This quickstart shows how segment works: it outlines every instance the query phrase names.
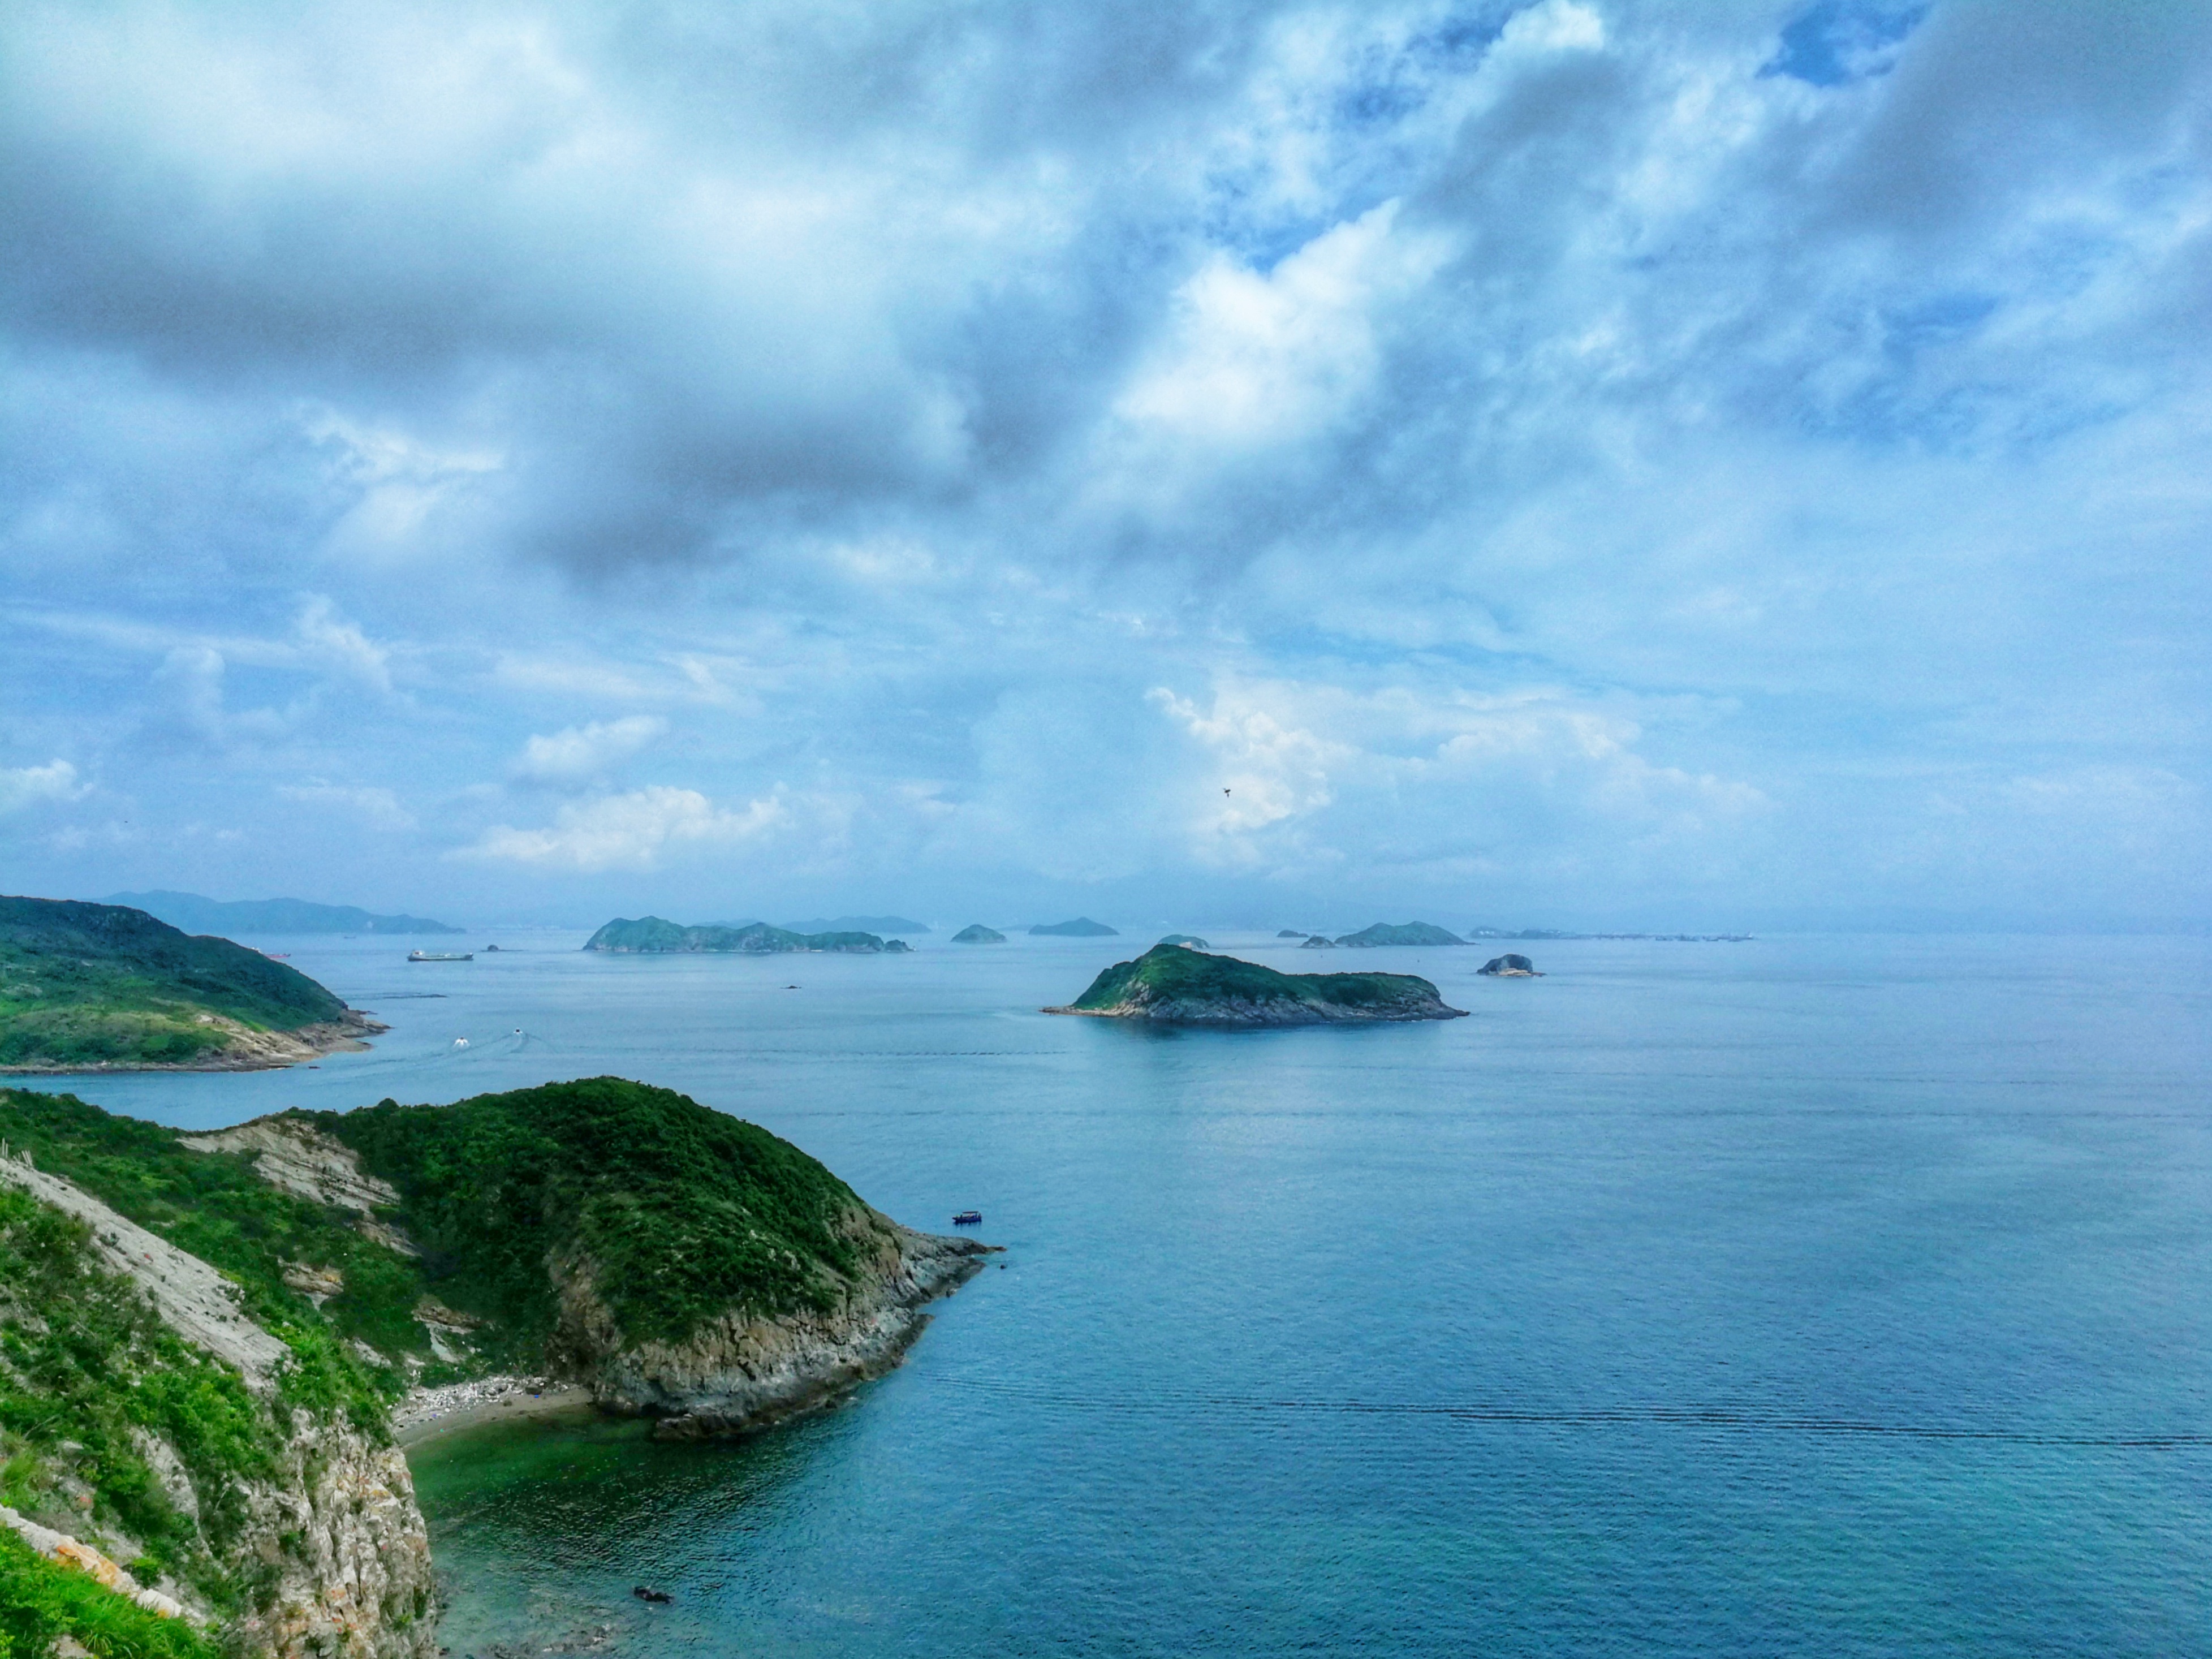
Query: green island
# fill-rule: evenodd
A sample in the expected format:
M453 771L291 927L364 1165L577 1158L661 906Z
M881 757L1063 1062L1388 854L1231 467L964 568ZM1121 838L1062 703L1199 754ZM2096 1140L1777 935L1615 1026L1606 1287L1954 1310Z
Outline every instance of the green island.
M802 934L758 921L734 927L714 925L687 927L649 915L638 920L616 919L601 927L582 947L587 951L617 953L714 953L763 954L807 951L868 954L910 952L911 947L904 941L854 930Z
M1423 922L1414 921L1403 924L1375 924L1358 933L1336 937L1334 942L1338 946L1354 948L1390 946L1431 946L1465 945L1468 941L1439 927Z
M952 936L951 942L957 944L1002 944L1006 942L1006 937L1004 933L979 923L968 926Z
M662 1088L605 1077L420 1107L386 1101L348 1114L285 1112L225 1130L188 1133L107 1113L72 1096L0 1089L0 1633L27 1656L66 1633L97 1655L316 1652L318 1635L374 1627L380 1638L361 1651L420 1659L435 1650L428 1546L393 1436L423 1390L522 1373L580 1386L603 1408L656 1418L659 1431L685 1436L734 1431L811 1407L894 1364L925 1322L918 1309L972 1274L989 1246L910 1231L872 1210L826 1167L770 1133ZM112 1588L83 1576L88 1556Z
M339 1049L361 1048L360 1037L384 1029L293 968L225 939L186 934L138 909L101 903L0 896L0 1071L42 1073L118 1069L255 1069L293 1064Z
M1214 1026L1254 1027L1454 1018L1466 1012L1444 1005L1434 983L1417 976L1391 974L1287 975L1264 966L1177 945L1163 945L1101 972L1082 996L1068 1006L1045 1009L1046 1012Z

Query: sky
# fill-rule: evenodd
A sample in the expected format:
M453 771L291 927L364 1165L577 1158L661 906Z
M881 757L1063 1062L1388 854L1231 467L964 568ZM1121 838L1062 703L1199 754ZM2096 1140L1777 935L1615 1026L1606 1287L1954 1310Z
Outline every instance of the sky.
M2200 928L2211 922L2212 7L2060 0L1559 0L698 3L12 0L0 40L0 890L76 897L162 886L234 898L286 895L486 923L896 912L950 925L1051 919L1638 928Z

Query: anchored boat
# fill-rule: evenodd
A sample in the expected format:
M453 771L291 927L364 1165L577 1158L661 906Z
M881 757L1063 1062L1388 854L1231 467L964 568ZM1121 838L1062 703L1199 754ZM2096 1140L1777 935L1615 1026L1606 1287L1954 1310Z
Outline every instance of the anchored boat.
M410 951L406 960L411 963L434 963L470 961L473 959L473 952L427 952L418 949Z
M952 1219L953 1224L959 1225L981 1224L982 1218L981 1213L975 1210L967 1210L956 1213Z

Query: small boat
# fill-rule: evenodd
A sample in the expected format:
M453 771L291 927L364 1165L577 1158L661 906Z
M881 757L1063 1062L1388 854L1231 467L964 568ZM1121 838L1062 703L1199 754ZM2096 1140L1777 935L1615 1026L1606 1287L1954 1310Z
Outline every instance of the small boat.
M981 1224L982 1218L980 1211L970 1209L956 1213L952 1218L953 1224L959 1225Z
M473 952L427 952L418 949L410 951L406 959L410 963L466 962L473 959Z

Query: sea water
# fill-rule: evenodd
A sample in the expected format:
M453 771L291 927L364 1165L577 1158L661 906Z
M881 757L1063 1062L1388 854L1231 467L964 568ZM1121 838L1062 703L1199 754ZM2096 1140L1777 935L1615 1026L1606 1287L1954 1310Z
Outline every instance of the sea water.
M903 1367L827 1413L730 1444L657 1445L633 1423L506 1424L429 1443L410 1456L450 1603L441 1639L458 1656L570 1650L629 1656L1156 1655L2174 1655L2212 1653L2212 958L2203 939L1814 938L1725 944L1576 941L1531 945L1542 980L1479 978L1487 949L1304 952L1255 935L1215 939L1287 970L1386 969L1430 976L1468 1019L1353 1030L1169 1033L1040 1014L1143 940L1031 940L890 957L608 957L578 951L580 935L520 935L470 963L408 965L392 940L260 941L393 1025L369 1052L277 1073L53 1079L113 1109L201 1127L279 1109L430 1100L600 1073L667 1084L796 1141L897 1219L928 1229L974 1206L1004 1255L946 1302Z

